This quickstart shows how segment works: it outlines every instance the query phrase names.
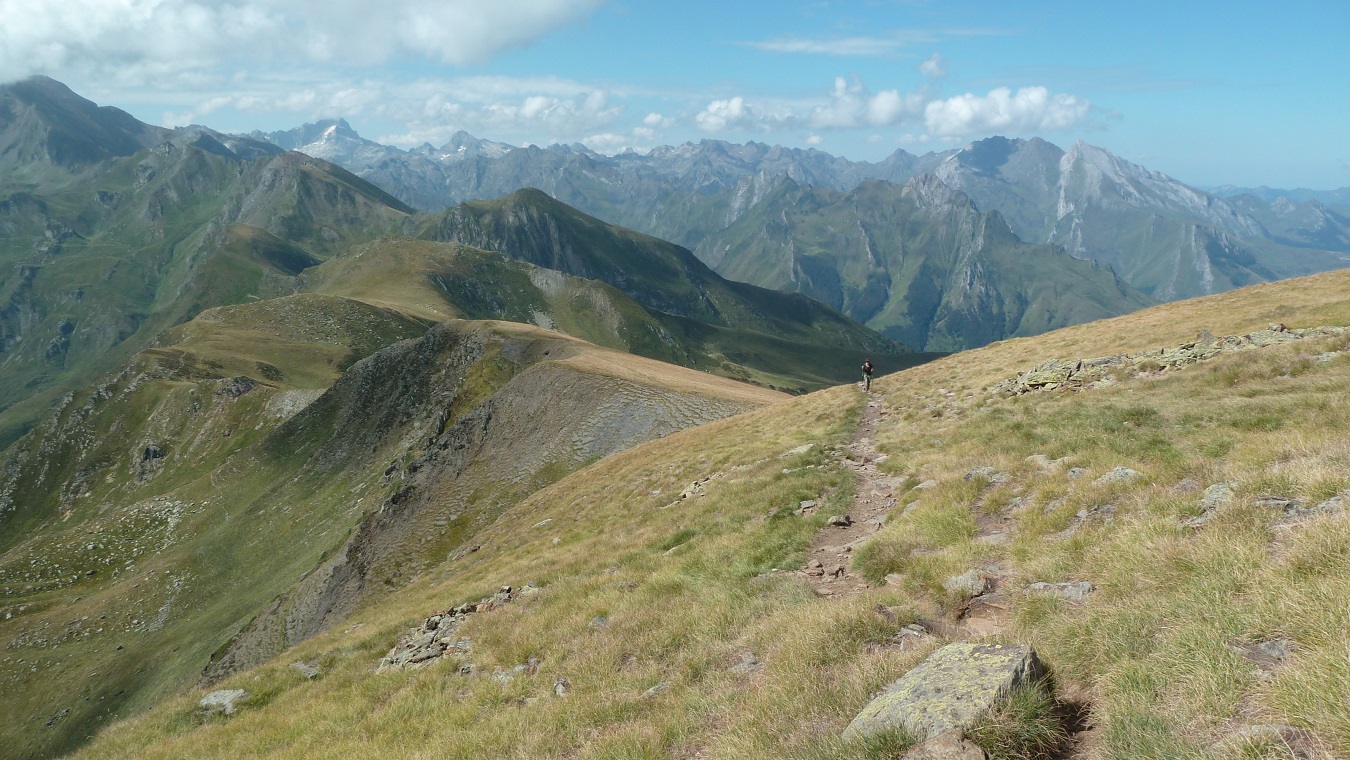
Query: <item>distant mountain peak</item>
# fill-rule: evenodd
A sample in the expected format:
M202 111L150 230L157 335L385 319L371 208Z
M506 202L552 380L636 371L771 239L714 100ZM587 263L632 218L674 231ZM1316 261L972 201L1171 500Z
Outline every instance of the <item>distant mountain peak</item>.
M108 106L101 106L77 94L60 81L38 75L0 87L0 171L23 168L31 171L37 165L73 170L112 158L131 155L142 149L156 145L169 138L172 131L144 123L122 110Z
M926 211L935 211L954 207L972 206L970 198L964 193L952 187L934 173L922 173L912 178L903 186L902 195L913 199L917 206Z

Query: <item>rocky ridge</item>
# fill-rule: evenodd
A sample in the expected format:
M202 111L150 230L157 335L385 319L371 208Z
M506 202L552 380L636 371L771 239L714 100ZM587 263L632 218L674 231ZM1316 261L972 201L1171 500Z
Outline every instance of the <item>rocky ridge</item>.
M1158 372L1178 369L1214 358L1222 354L1247 351L1304 339L1350 334L1350 327L1332 326L1288 330L1283 324L1275 324L1266 329L1238 336L1216 337L1204 329L1195 341L1151 352L1121 354L1104 357L1076 360L1052 360L990 387L989 391L1006 396L1018 395L1038 390L1079 389L1089 386L1114 384L1112 373L1122 369L1134 372ZM1318 357L1323 361L1329 360L1335 353L1329 353Z

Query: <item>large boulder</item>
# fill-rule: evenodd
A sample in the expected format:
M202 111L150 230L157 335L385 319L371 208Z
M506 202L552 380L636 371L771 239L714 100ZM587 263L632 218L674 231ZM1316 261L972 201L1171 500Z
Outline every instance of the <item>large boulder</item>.
M922 740L954 729L967 729L1019 685L1036 683L1044 677L1045 671L1034 650L1029 646L960 642L939 649L893 684L864 708L843 732L844 739L859 738L901 727Z

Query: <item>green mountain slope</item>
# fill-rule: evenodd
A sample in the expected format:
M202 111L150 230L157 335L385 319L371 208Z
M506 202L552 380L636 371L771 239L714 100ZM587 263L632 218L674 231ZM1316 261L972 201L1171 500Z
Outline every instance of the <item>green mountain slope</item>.
M501 319L552 328L602 346L779 389L799 392L853 379L854 367L861 359L858 346L826 344L802 330L788 334L724 324L713 324L645 307L618 288L599 281L576 277L500 254L449 243L393 238L371 243L305 272L300 286L309 291L346 296L436 321L448 318ZM931 354L875 352L874 360L883 372L895 371L934 358ZM645 260L640 249L624 266Z
M0 711L7 715L0 738L17 756L48 756L77 746L99 725L144 709L199 680L265 658L394 589L469 541L509 506L577 467L637 442L777 400L780 394L594 346L544 329L503 322L450 321L433 328L400 312L332 296L301 295L207 311L172 331L102 383L69 396L54 416L6 451L0 469L0 636L10 646L0 665Z
M873 744L844 741L839 733L872 697L950 640L1031 644L1053 671L1058 696L1086 718L1066 751L1109 757L1339 757L1350 753L1350 697L1345 598L1350 592L1350 512L1343 429L1350 423L1350 344L1343 330L1299 339L1296 328L1350 324L1350 274L1341 272L1265 285L971 350L881 379L869 400L850 387L827 390L648 442L574 472L517 504L474 538L479 550L427 565L421 577L281 655L210 687L248 690L234 715L204 714L197 689L103 732L77 757L167 757L249 754L483 757L895 757L911 742L897 733ZM1096 384L1007 396L997 386L1050 359L1066 361L1135 354ZM454 617L453 641L442 655L408 667L378 668L384 655L415 631L430 637ZM1160 361L1203 344L1244 348L1166 370ZM879 508L882 526L831 527L826 516ZM812 575L809 561L827 549L845 557L843 578ZM508 584L518 592L460 616L448 613ZM1199 330L1261 341L1196 341ZM982 591L952 581L967 575L985 580ZM311 679L291 665L299 660L318 669ZM1081 596L1057 593L1072 581Z
M603 281L621 290L647 308L719 327L743 328L797 341L892 354L900 349L813 300L727 280L716 274L684 248L592 218L535 190L526 189L496 201L464 203L423 224L421 236L491 250L572 275Z
M50 78L38 76L0 88L0 178L0 188L20 183L39 184L57 183L95 164L130 155L165 141L171 131L142 123L123 111L110 107L101 107L77 95L64 85Z
M704 257L725 275L775 288L798 290L821 300L890 337L930 351L948 351L974 347L1011 336L1027 335L1140 309L1151 301L1116 279L1110 271L1073 258L1055 248L1024 243L1014 235L999 215L981 213L963 193L955 192L929 174L901 186L880 182L865 182L847 194L783 181L726 230L704 240Z
M297 271L354 243L402 228L408 209L361 180L332 165L294 153L243 159L206 135L181 134L153 149L111 161L82 179L49 191L20 191L0 199L0 400L0 445L11 441L59 396L125 360L163 330L213 306L292 292Z

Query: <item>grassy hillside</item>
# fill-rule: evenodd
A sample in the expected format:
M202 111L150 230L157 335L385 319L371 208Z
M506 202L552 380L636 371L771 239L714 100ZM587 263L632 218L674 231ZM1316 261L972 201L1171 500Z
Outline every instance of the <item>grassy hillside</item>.
M601 221L553 199L538 190L525 189L496 200L465 203L422 223L421 237L472 245L576 276L602 281L618 288L649 309L721 327L747 329L804 343L856 348L860 351L897 353L903 349L813 299L726 280L680 246Z
M174 757L211 755L517 757L892 757L905 742L847 744L836 737L873 694L946 640L987 638L1033 644L1054 672L1061 699L1086 709L1089 729L1076 736L1076 752L1091 757L1330 757L1350 755L1350 675L1345 598L1350 595L1350 514L1333 506L1350 490L1344 432L1350 424L1350 341L1344 333L1285 342L1170 369L1144 355L1092 387L1006 396L990 387L1044 362L1146 352L1194 342L1199 331L1238 336L1280 321L1290 328L1350 324L1350 274L1341 272L1236 291L962 353L878 380L873 407L851 386L831 389L651 441L581 469L510 508L475 538L480 550L431 565L404 590L372 600L333 629L218 687L247 689L251 695L234 716L202 714L194 691L102 732L80 756ZM506 604L471 616L456 633L466 642L423 668L374 670L385 652L432 613L481 598L505 584L528 589ZM839 586L800 572L812 547L837 541L824 521L869 499L894 499L885 526L857 547ZM994 590L974 599L943 582L970 569L986 574ZM1082 602L1027 591L1032 582L1089 582ZM1227 483L1229 498L1203 505L1207 487ZM298 660L318 666L312 680L290 666ZM1102 479L1120 466L1138 475ZM803 499L821 504L801 515Z
M342 169L295 153L248 160L209 148L185 133L152 149L103 164L77 182L39 191L20 191L0 197L0 446L12 442L61 397L120 365L166 328L184 322L205 308L291 293L298 271L364 240L402 229L406 207Z
M779 394L593 346L548 330L502 322L451 321L433 328L400 312L332 296L301 295L211 310L170 332L103 383L68 396L56 414L7 451L0 467L0 636L8 646L0 665L1 741L17 756L47 756L74 748L99 726L117 717L134 714L199 681L252 663L329 626L356 605L385 594L457 551L500 511L579 466L637 442L776 400Z
M802 393L851 379L863 357L862 348L848 343L833 343L800 331L762 332L756 319L747 320L748 327L719 316L712 324L646 307L612 285L567 274L496 253L457 244L385 237L306 272L299 282L304 290L353 298L425 319L467 318L509 320L558 330L595 344L776 389ZM871 356L882 372L890 372L931 360L936 354L878 351Z

